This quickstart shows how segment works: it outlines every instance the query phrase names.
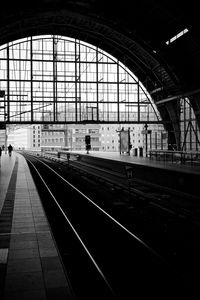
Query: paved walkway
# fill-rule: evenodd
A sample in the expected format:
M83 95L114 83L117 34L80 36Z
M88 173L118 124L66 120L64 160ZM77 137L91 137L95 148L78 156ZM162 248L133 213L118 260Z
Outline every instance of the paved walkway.
M42 300L55 299L59 300L66 299L73 299L68 278L63 266L43 208L36 188L31 175L27 164L25 160L21 155L13 153L12 158L5 154L1 156L0 179L0 299L9 300L22 299L31 300Z

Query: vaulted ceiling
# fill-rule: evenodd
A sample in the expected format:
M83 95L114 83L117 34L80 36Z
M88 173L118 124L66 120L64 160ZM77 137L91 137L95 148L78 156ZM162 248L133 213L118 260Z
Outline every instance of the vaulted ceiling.
M164 121L171 121L173 128L177 122L176 99L188 95L192 100L197 118L200 111L199 99L200 87L199 75L200 71L200 27L199 10L196 3L192 1L184 2L175 1L143 0L138 1L132 0L125 0L121 1L111 0L41 0L17 1L6 0L0 10L0 44L20 38L32 35L45 34L58 34L80 39L93 44L112 54L130 68L148 90L158 107ZM165 43L184 29L189 31L171 43Z

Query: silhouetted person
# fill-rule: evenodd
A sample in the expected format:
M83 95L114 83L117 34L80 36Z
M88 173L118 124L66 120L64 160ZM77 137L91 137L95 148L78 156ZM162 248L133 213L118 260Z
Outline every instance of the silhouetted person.
M2 154L2 148L0 146L0 158Z
M9 157L10 156L12 155L12 152L13 148L11 144L8 146Z

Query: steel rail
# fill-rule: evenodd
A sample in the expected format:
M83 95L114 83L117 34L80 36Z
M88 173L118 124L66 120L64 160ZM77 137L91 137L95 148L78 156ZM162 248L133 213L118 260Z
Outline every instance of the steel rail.
M105 181L109 182L114 185L122 188L127 190L129 193L134 194L147 200L149 204L154 205L158 207L163 210L167 211L171 214L173 214L181 217L182 216L187 218L191 221L198 225L200 224L200 220L198 216L196 216L190 211L181 207L175 206L177 207L172 207L160 202L160 191L165 191L170 197L177 196L185 198L196 201L199 201L200 198L196 196L170 189L170 188L159 186L155 184L150 184L136 179L135 182L139 184L148 188L152 188L156 190L157 196L153 195L150 194L130 185L124 185L124 183L120 183L115 181L113 181L113 179L107 177L103 177ZM82 165L80 167L80 163L76 161L71 161L70 166L78 170L80 170L86 173L87 174L94 174L88 169L93 169L102 172L108 173L108 171L97 168L99 167L94 166ZM49 156L45 158L52 159L55 161L60 162L57 158L53 159L54 158L54 154L53 157ZM95 174L96 178L102 178L102 176L103 175ZM116 175L116 177L120 177L118 176ZM67 164L67 159L66 162Z
M87 254L95 267L105 283L113 295L115 295L115 293L109 283L102 271L96 262L92 255L83 241L74 227L69 219L66 215L62 208L51 191L40 173L33 163L28 159L26 158L33 167L37 173L43 183L51 196L61 212L67 222L76 236L79 241ZM39 159L34 158L37 160ZM45 165L47 166L46 163ZM59 175L58 173L57 175Z
M127 233L134 239L138 242L154 255L154 256L165 264L171 267L171 265L169 265L161 255L160 255L147 244L141 239L136 235L133 233L108 213L93 201L86 195L77 188L67 180L58 173L45 163L37 157L33 157L48 168L66 183L72 188L75 190L88 201L100 211L110 219L116 224L123 230Z

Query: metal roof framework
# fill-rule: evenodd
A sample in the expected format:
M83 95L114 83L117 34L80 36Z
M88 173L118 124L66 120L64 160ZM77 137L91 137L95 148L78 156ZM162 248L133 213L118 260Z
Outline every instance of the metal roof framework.
M8 0L1 9L0 16L0 45L20 38L42 34L57 34L76 38L92 44L108 52L121 61L138 77L152 97L169 132L175 132L171 136L171 142L180 146L179 136L180 128L180 101L187 95L195 114L199 131L200 125L200 99L198 74L200 70L200 31L197 4L192 1L185 3L174 1L162 1L148 0L137 1L125 0L121 2L110 0L108 5L108 1L102 0L85 0L81 1L59 0L12 1ZM187 33L169 44L165 43L187 28Z

